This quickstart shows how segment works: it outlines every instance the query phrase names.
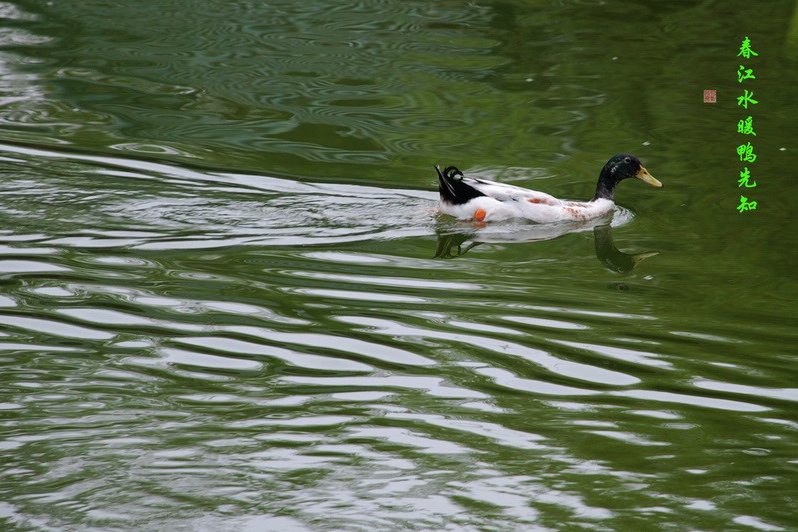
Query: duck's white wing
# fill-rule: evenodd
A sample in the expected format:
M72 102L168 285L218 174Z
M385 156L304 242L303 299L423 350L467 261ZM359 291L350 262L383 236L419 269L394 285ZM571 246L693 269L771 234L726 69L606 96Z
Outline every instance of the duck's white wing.
M490 197L502 202L521 201L526 201L533 204L540 204L552 206L560 206L564 203L555 197L543 192L535 191L512 185L504 184L482 179L471 178L465 177L463 181L486 196Z

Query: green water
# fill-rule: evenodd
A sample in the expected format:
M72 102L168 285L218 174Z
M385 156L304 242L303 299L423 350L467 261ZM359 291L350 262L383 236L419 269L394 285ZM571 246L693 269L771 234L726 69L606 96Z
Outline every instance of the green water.
M0 2L0 531L633 531L798 531L798 354L795 208L798 74L792 2L390 1L52 1ZM614 219L581 226L538 226L516 222L479 227L435 216L435 163L577 200L590 198L602 163L622 151L636 154L665 188L622 182ZM747 34L759 56L752 60L757 161L750 165L758 186L743 191L759 208L738 214L739 195L737 49ZM702 104L703 89L717 89L718 104Z

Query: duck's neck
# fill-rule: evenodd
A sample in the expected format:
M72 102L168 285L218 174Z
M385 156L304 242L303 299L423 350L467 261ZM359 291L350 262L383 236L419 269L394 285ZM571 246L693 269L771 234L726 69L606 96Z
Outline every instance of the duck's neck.
M615 191L618 181L609 171L606 167L605 167L600 174L597 185L595 194L591 201L595 201L599 199L605 199L614 202Z

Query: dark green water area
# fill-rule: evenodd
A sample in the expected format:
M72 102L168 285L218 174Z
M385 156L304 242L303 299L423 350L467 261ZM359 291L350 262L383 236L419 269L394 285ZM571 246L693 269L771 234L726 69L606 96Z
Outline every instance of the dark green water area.
M141 0L0 1L0 530L12 532L347 532L798 531L798 221L798 16L795 1L693 1ZM620 184L614 217L579 225L476 224L438 215L434 165L456 165L465 172L579 201L591 198L600 167L616 153L634 153L665 187L656 190L634 180ZM758 186L738 189L739 170L746 164ZM741 163L736 147L750 141L758 159ZM756 136L738 134L738 121L752 115ZM742 90L753 91L757 105L737 106ZM746 35L758 56L737 56ZM738 82L738 66L752 68L756 78ZM739 213L741 194L758 206ZM706 89L717 90L717 103L703 103Z

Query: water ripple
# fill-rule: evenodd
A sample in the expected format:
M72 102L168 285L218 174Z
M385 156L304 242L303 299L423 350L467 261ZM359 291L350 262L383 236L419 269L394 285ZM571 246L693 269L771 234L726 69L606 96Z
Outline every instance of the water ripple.
M674 129L661 109L674 109L666 73L680 68L664 59L662 33L711 44L669 54L700 66L717 63L723 38L704 6L615 5L608 12L590 3L317 1L227 2L226 1L0 3L0 368L0 523L15 530L94 531L344 530L348 531L789 530L794 524L798 391L791 380L795 339L789 230L770 232L715 214L719 196L696 177L686 194L679 180L701 175L683 141L710 138L702 120ZM490 224L486 227L435 216L434 164L456 164L470 173L577 198L592 192L585 176L618 150L633 149L664 172L666 187L658 196L629 184L613 217L585 224ZM786 88L794 74L773 62L774 76ZM763 200L765 220L781 207ZM774 136L782 117L767 122Z

